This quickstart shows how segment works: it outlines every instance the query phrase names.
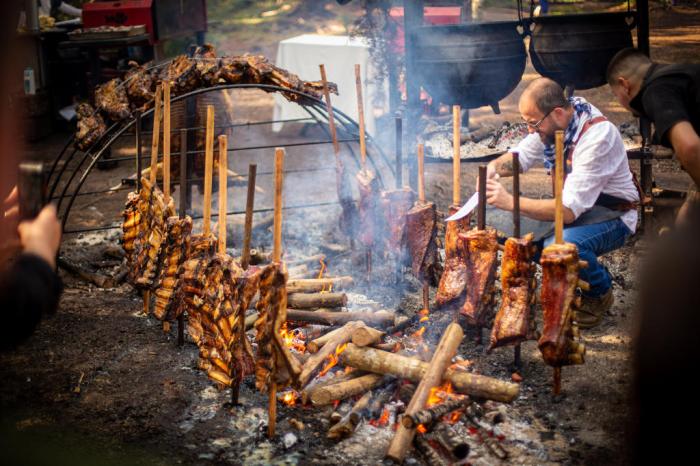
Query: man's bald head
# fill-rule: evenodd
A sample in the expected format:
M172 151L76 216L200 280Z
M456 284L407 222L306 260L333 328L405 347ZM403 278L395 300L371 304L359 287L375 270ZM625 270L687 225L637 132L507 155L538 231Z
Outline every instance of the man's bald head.
M542 77L534 80L527 86L520 98L519 105L521 109L525 106L535 105L538 110L544 114L557 107L567 108L571 105L568 100L564 95L564 91L561 86L551 79Z
M615 86L619 84L619 78L623 78L628 80L637 84L641 83L649 67L652 63L650 59L642 52L635 48L626 48L617 53L611 60L607 69L606 78L610 86Z

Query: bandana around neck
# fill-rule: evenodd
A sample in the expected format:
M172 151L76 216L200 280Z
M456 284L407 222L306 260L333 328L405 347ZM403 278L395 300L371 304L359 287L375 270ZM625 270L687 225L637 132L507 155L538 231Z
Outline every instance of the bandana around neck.
M589 119L591 116L591 105L579 97L572 97L568 99L574 110L573 115L565 131L564 140L564 152L566 158L567 152L574 139L582 119ZM545 144L543 154L543 164L549 174L555 166L555 144ZM571 170L567 162L565 168L567 173Z

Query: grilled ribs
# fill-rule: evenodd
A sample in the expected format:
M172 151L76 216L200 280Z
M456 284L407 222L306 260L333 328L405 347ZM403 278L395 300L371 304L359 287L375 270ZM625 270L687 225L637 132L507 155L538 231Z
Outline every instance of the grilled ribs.
M95 90L95 104L97 108L105 112L112 121L120 121L127 118L131 115L127 94L126 87L120 78L115 78L99 86Z
M267 266L263 271L260 278L260 297L256 305L259 315L255 323L257 348L255 368L256 386L260 391L266 391L272 382L276 382L280 387L296 382L301 371L300 365L281 340L280 330L286 321L287 307L287 296L286 287L287 275L280 264L273 263Z
M403 263L405 254L406 234L406 215L413 205L415 196L414 192L409 188L397 189L399 190L385 191L380 192L380 202L383 219L382 223L386 225L385 233L382 238L385 253L386 253L398 263Z
M464 294L467 281L466 274L466 265L464 256L458 244L458 235L468 231L469 223L469 216L455 221L446 222L445 237L445 257L444 270L439 283L437 292L435 297L436 305L441 306L454 302L457 306L461 307L464 300ZM451 216L459 210L459 206L450 206L449 213Z
M573 243L552 244L543 249L540 261L542 269L541 301L543 309L543 325L542 334L538 341L538 346L543 356L544 361L550 366L557 367L584 363L585 348L582 343L575 341L578 337L578 329L573 323L573 314L576 303L575 294L578 281L578 272L580 268L577 248Z
M192 219L188 216L182 219L172 216L167 219L166 226L166 241L161 253L164 257L159 272L158 278L156 282L154 315L158 319L164 321L171 321L177 318L174 297L179 286L180 280L179 272L182 264L189 254L192 225Z
M193 55L193 59L195 62L195 70L202 85L208 87L216 85L219 81L219 73L220 65L218 57L217 59L215 48L210 44L204 44L204 45L196 49Z
M437 215L434 203L416 204L406 213L406 234L408 251L411 258L411 265L413 273L418 279L434 286L438 283L439 276L442 271L436 243L437 233Z
M498 244L496 231L492 229L479 230L475 228L465 233L459 234L459 240L466 265L466 277L467 283L465 301L460 311L466 318L467 323L477 327L484 327L487 323L494 299L494 286L497 263Z
M142 66L134 61L130 61L129 64L131 68L126 74L124 80L126 84L126 91L129 102L134 109L139 109L144 110L148 105L154 101L155 78L152 72L146 69L146 65Z
M533 321L532 312L534 303L536 283L534 277L535 265L532 261L535 247L532 243L533 235L529 234L522 238L510 238L506 239L501 265L501 284L502 296L501 305L496 315L490 339L489 351L497 347L518 343L531 338Z
M90 105L86 103L82 103L76 107L77 123L77 128L75 138L75 146L84 151L91 147L94 143L100 139L107 129L105 122L101 115Z
M130 260L129 279L136 287L150 289L153 285L158 270L161 248L166 236L166 219L175 214L174 203L171 197L166 205L164 193L155 186L150 186L149 180L142 178L142 191L138 195L137 207L140 213L140 224L129 255ZM134 200L129 199L126 206L131 206ZM127 226L122 226L126 236Z

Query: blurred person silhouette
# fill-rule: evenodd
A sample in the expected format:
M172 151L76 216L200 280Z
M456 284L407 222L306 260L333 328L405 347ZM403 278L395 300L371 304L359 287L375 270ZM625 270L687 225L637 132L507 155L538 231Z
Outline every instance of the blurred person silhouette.
M31 335L42 316L55 312L62 287L60 278L55 270L55 258L60 243L61 229L54 207L49 205L43 208L35 219L20 221L17 186L18 163L20 159L21 143L18 137L21 133L16 115L10 107L12 97L21 87L22 67L17 56L12 53L16 39L15 25L22 2L13 1L6 5L8 9L0 21L0 42L7 46L0 59L0 147L4 150L0 161L0 299L2 305L0 312L3 324L0 328L0 350L14 347Z
M631 464L686 464L695 452L694 443L697 439L697 427L692 427L700 412L694 396L694 373L700 348L698 333L700 326L700 295L697 288L700 263L700 205L694 204L689 207L685 222L659 240L643 268L638 301L641 315L633 344L633 364L634 376L631 395L632 405L628 428L628 441Z

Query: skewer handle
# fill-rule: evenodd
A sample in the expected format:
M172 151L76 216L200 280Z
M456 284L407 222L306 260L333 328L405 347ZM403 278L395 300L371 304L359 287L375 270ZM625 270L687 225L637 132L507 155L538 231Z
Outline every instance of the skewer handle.
M138 110L135 114L135 135L136 157L136 190L138 193L141 189L142 155L142 119L141 112Z
M555 132L555 226L555 242L558 244L563 244L563 210L562 197L564 170L563 144L564 136L564 132L560 130Z
M169 200L171 195L170 176L171 150L171 118L170 83L166 80L163 84L163 148L163 189L166 205Z
M218 248L220 254L226 254L227 232L226 228L227 218L227 170L228 166L227 157L227 137L223 135L218 136L219 148L219 163L218 167L219 179L219 192L218 239Z
M254 203L257 165L255 164L250 164L248 172L248 185L246 203L246 208L244 230L244 236L241 263L243 269L247 269L250 262L250 254L252 231L252 223Z
M320 70L321 78L328 116L329 126L335 154L339 154L340 150L339 144L338 142L336 129L331 101L330 92L328 88L327 76L324 63L319 65Z
M179 161L180 173L179 196L179 218L184 219L186 215L187 205L187 179L188 175L187 164L187 130L183 128L180 131L180 157Z
M355 67L356 87L358 111L359 136L360 142L361 166L364 170L366 163L366 153L365 130L364 108L363 103L362 86L360 65L356 63Z
M207 107L205 151L205 171L204 186L203 209L203 232L206 236L211 233L211 197L212 193L213 159L214 124L214 109L211 105Z
M276 382L272 381L270 384L268 396L269 396L268 417L268 438L272 438L275 436L276 426L277 399L277 387Z
M478 195L477 228L481 230L485 229L486 203L486 197L487 167L482 165L483 166L479 166L479 176Z
M160 84L156 88L155 95L152 138L150 168L150 181L152 186L155 186L157 175L157 162L159 146L161 111L161 98L162 88Z
M453 108L453 201L453 205L460 205L460 194L461 156L460 151L461 143L460 145L461 135L461 109L459 105L454 105Z
M520 171L519 154L516 152L512 152L513 179L513 237L519 238L521 234L520 200Z
M275 160L274 171L275 183L274 206L274 213L273 236L274 241L273 246L273 262L280 262L282 253L281 249L282 249L281 241L282 237L282 195L283 171L285 152L284 148L275 148Z
M418 185L419 203L424 204L426 200L425 195L425 190L424 167L424 147L423 143L418 143L417 147L418 159Z

